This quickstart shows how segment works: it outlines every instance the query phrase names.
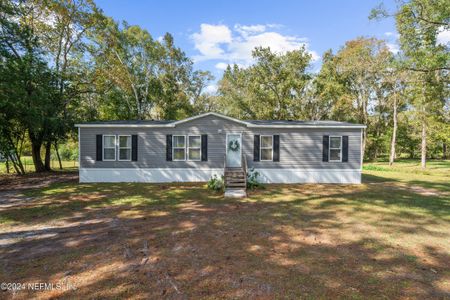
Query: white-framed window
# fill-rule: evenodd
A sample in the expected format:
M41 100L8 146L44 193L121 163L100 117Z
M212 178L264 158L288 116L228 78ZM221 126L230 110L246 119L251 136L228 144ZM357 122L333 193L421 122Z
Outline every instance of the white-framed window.
M118 138L119 143L118 144L119 153L118 158L119 161L131 161L131 154L132 148L131 135L119 135Z
M186 136L184 135L173 135L172 139L172 155L173 161L185 161L186 159Z
M261 135L260 138L260 160L263 161L273 161L273 136L271 135Z
M201 136L199 135L189 135L188 138L188 160L193 161L200 161L201 159Z
M342 136L330 136L329 145L329 161L332 162L341 162L342 160Z
M115 161L116 159L116 136L114 135L103 135L103 160L106 161Z

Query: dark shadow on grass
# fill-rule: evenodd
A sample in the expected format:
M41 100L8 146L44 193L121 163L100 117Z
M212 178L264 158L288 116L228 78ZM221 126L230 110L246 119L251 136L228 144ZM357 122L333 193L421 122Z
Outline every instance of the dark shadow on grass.
M383 182L387 182L396 181L396 180L391 178L378 176L369 174L364 174L363 172L362 177L362 183L366 183Z
M69 218L77 214L82 211L86 211L107 206L120 205L138 207L143 207L147 209L151 209L162 205L169 207L175 206L185 201L201 201L207 194L208 203L217 202L224 198L221 193L214 194L204 189L198 187L203 185L195 184L161 184L127 183L116 184L112 183L94 184L72 184L65 183L61 184L54 184L48 187L25 192L24 196L34 199L21 206L17 206L10 208L5 208L1 210L2 214L0 218L3 222L12 222L29 223L44 222L48 220L62 218Z

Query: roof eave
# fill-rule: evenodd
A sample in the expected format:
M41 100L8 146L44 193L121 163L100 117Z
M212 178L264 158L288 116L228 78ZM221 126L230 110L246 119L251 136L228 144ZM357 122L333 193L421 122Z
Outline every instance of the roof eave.
M362 125L312 125L272 125L250 124L246 125L250 128L340 128L338 129L343 128L349 129L348 128L360 129L364 129L368 126Z
M134 128L150 128L171 127L175 127L175 125L171 123L167 124L75 124L75 127L86 128L105 127L111 127Z
M100 128L98 127L107 128L173 128L177 126L174 122L169 124L162 124L158 125L150 124L75 124L75 127L84 128ZM248 124L247 122L246 126L250 128L317 128L334 128L341 129L345 128L347 129L351 128L356 129L364 129L368 126L362 125L354 125L350 126L342 125L268 125Z

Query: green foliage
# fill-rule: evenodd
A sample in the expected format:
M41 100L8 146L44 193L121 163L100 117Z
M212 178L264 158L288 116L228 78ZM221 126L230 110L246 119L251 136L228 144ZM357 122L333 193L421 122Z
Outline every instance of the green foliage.
M167 33L161 41L154 40L148 31L137 26L131 26L124 22L121 26L111 19L107 19L102 28L96 32L93 39L95 43L91 50L94 55L96 80L96 88L103 93L98 100L102 103L99 117L109 119L176 119L189 116L193 110L192 103L198 101L206 84L212 77L209 72L193 71L192 62L181 49L175 46L173 37Z
M376 165L372 165L368 164L363 166L363 170L372 171L379 171L386 172L391 171L391 170L385 167L380 166Z
M219 83L219 93L221 97L218 99L221 110L229 115L240 118L261 119L272 119L276 120L285 119L297 119L302 117L302 107L307 85L310 77L307 71L311 61L311 56L304 47L298 50L290 51L283 54L279 54L272 52L270 48L260 48L255 49L252 54L255 61L253 65L247 68L241 68L236 65L228 67L225 71L223 77Z
M218 175L214 175L208 180L207 184L207 188L214 191L223 191L224 189L224 180L223 176L221 177L216 176Z
M42 163L42 150L45 146L60 145L61 155L66 159L75 158L77 149L71 144L76 134L73 124L78 121L101 119L178 119L209 111L217 111L242 119L292 119L349 121L368 125L364 135L365 158L373 160L388 155L396 131L396 155L442 157L446 145L450 149L449 61L450 57L449 44L439 43L437 35L449 29L450 6L447 0L413 0L400 3L395 12L390 12L381 4L371 12L370 18L395 17L401 50L397 55L392 54L384 41L368 37L349 40L335 54L331 50L323 53L321 69L317 74L310 72L312 57L304 47L283 53L260 47L253 50L254 64L246 67L228 66L219 82L217 95L205 93L206 86L214 77L208 72L194 69L192 60L178 47L169 32L156 41L145 28L108 19L92 0L18 1L6 0L0 2L0 96L0 153L10 157L16 172L23 174L20 157L24 154L32 154L36 170L40 171L51 167ZM421 142L427 145L421 150Z
M383 41L372 38L358 38L347 42L334 56L331 51L327 53L322 69L315 80L316 94L324 102L328 104L329 111L326 113L327 117L334 120L355 122L367 125L368 127L363 136L363 147L372 146L366 154L374 155L378 152L377 145L379 145L380 134L383 130L383 125L386 124L387 100L393 89L385 82L387 70L391 67L392 55ZM369 136L372 144L366 143ZM376 108L369 112L371 106Z
M450 66L450 53L449 44L438 43L438 34L449 30L450 6L447 0L411 0L401 4L394 14L399 35L399 40L403 58L399 68L409 71L409 89L412 95L410 103L412 109L415 113L415 117L419 122L421 130L421 141L424 146L421 150L422 160L422 167L425 167L425 160L430 143L430 136L440 136L440 144L447 142L449 134L433 134L433 124L437 121L444 125L449 122L448 115L449 92L448 77ZM385 17L389 15L386 9L381 6L373 9L372 16L377 17Z
M248 170L247 177L247 188L253 190L257 188L261 188L265 186L260 182L259 177L260 177L260 173L253 168L252 168Z
M78 149L77 145L73 144L64 144L59 147L59 152L62 160L71 161L77 161L78 159Z

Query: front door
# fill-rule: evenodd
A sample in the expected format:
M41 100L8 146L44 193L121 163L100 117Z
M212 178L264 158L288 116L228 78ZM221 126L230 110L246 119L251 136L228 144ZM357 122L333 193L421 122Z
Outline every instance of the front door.
M242 151L241 134L227 134L226 143L226 163L227 167L241 167L241 155Z

